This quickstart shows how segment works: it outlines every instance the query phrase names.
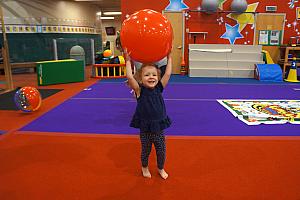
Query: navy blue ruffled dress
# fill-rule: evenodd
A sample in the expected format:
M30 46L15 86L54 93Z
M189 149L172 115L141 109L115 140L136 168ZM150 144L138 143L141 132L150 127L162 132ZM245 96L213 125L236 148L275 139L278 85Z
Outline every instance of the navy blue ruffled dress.
M130 124L130 126L135 128L139 128L142 133L157 133L171 126L171 121L169 117L168 117L166 113L166 109L163 97L162 98L163 86L160 81L153 89L147 88L141 85L140 95L137 99L137 104L135 112Z

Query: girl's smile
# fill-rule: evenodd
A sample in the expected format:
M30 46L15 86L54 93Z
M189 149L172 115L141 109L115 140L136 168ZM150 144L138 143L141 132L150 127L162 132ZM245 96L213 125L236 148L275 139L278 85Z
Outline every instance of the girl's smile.
M158 69L156 67L152 66L147 66L142 69L142 83L145 87L149 88L153 88L157 85L158 81Z

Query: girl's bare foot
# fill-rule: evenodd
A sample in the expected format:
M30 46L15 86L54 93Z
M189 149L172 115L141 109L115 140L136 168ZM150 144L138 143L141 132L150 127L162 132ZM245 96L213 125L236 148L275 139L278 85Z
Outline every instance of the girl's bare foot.
M142 167L142 172L143 176L147 178L151 178L151 174L148 167Z
M158 171L160 175L163 179L167 179L168 177L168 175L164 169L158 169Z

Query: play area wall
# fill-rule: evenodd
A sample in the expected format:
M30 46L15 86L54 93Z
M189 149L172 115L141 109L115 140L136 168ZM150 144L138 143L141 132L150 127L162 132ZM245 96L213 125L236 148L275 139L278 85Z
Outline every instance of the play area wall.
M98 11L98 7L88 4L69 1L55 1L49 0L39 1L35 0L31 1L23 0L13 0L11 1L5 1L0 3L3 9L4 21L6 28L6 33L9 47L10 59L11 63L35 62L55 59L54 50L55 46L53 40L57 39L57 59L66 59L70 58L70 50L72 46L79 45L84 48L86 57L85 56L86 64L91 64L93 59L91 53L91 39L94 40L94 51L102 50L101 26L101 20L97 20L96 13ZM0 40L0 45L2 45L3 38L1 33ZM69 41L67 42L63 42L64 39Z
M102 42L101 35L95 34L69 34L63 33L59 34L51 33L15 33L7 34L9 44L10 56L11 63L32 62L50 60L54 60L54 48L53 39L57 39L57 47L58 59L66 59L70 58L70 50L74 45L79 45L85 50L86 54L85 60L87 64L91 64L92 62L91 48L90 39L93 39L95 43L95 47L102 47ZM0 36L1 41L3 36Z
M185 3L188 7L185 19L185 30L182 31L185 33L184 52L185 63L188 63L188 44L232 44L230 39L221 37L227 33L226 27L227 25L232 27L238 25L239 25L238 32L243 36L237 39L232 43L239 45L256 45L258 41L259 30L277 30L281 33L280 44L269 46L271 45L263 45L263 50L268 50L274 62L280 62L280 46L289 43L291 37L299 36L298 27L297 29L300 2L291 0L279 1L247 0L248 6L247 13L235 14L234 16L231 12L231 4L234 0L228 0L218 1L219 3L218 12L213 13L197 12L202 7L202 0L185 0L181 3ZM152 9L161 12L167 8L174 1L164 0L159 1L154 4L150 1L146 0L121 0L122 19L124 20L126 16L143 9ZM259 21L256 19L258 15L268 14L273 20L271 24L267 21ZM276 6L277 10L273 12L266 12L266 6ZM283 20L279 20L271 17L275 15L279 15L283 16ZM191 34L188 32L197 32L200 34ZM264 28L257 24L265 24ZM188 12L190 10L193 12Z
M219 37L225 32L224 22L234 26L236 23L236 21L228 17L229 13L214 13L211 14L196 12L191 14L190 12L191 16L186 22L186 28L191 32L208 32L205 39L204 43L209 44L229 44L228 40ZM296 11L296 7L300 5L296 2L295 5L292 9L289 4L290 0L279 1L251 0L247 0L248 5L253 4L254 8L257 4L257 8L253 11L261 13L265 13L266 6L277 6L277 11L270 14L281 13L286 14L286 25L292 23L297 20ZM121 0L122 19L125 19L126 15L131 14L139 10L147 8L155 10L160 12L168 6L170 2L169 0L165 0L157 1L155 4L150 1L146 0ZM253 44L254 32L254 27L250 24L248 24L241 33L245 36L247 31L247 39L251 42L248 44ZM290 36L297 36L297 31L293 28L285 27L283 39L284 44L288 43ZM188 6L190 10L197 10L201 6L202 0L191 0L187 1L185 0L184 3ZM222 6L221 10L226 11L230 11L230 6L233 0L224 0ZM217 20L221 18L222 17L224 21L222 26L220 26ZM242 44L245 40L237 40L235 44ZM191 37L188 43L193 43Z

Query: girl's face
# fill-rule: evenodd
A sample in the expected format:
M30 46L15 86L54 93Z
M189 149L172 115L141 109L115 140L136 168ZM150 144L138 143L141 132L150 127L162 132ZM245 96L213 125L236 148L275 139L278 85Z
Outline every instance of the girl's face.
M159 76L158 75L158 69L156 67L152 66L146 66L142 68L141 80L143 85L144 86L148 88L153 88L157 85Z

